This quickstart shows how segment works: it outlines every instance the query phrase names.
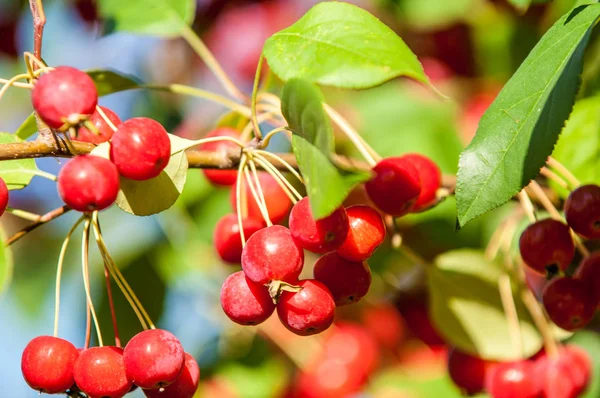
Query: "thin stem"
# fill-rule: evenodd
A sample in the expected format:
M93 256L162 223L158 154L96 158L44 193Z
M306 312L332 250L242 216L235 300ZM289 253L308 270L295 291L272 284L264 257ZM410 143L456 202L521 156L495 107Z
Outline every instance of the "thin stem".
M254 161L273 177L278 184L284 191L292 203L294 204L301 200L302 196L281 173L270 164L267 159L255 153L253 155Z
M262 133L256 115L256 110L258 89L264 56L261 53L255 75L251 100L251 119L255 135L259 140L262 138Z
M563 188L568 190L569 188L569 184L561 177L546 167L542 167L541 172L542 175L548 179L553 181L559 185Z
M39 76L39 74L55 68L48 67L43 61L41 61L40 57L33 54L29 52L25 52L23 53L25 61L29 71L30 66L32 68L30 72L30 76L33 77Z
M521 190L518 195L519 200L522 207L531 222L535 222L536 218L535 209L531 200L527 194L524 190Z
M21 230L16 233L5 241L5 246L9 246L30 232L34 230L40 226L61 216L71 210L70 208L65 205L49 212L41 216L40 220L34 223L27 226Z
M530 289L524 288L521 293L522 300L529 312L537 328L540 332L542 336L546 353L552 358L558 357L558 348L557 343L553 337L550 324L545 314L544 313L540 304L536 299Z
M54 337L58 337L59 320L60 304L60 294L61 280L64 261L66 251L72 235L77 228L82 222L85 218L83 215L72 227L67 234L61 248L59 256L56 275L55 290L55 302L54 325Z
M214 56L202 41L189 26L184 25L180 32L181 35L188 43L196 53L204 62L222 84L228 93L235 98L243 102L246 102L246 96L241 92L224 71Z
M115 344L117 347L121 347L121 342L120 340L116 315L112 293L110 274L109 270L107 265L105 263L104 267L105 283L107 291L107 295L111 314L111 318L113 325Z
M273 161L275 161L281 164L303 184L305 183L302 177L299 172L286 161L281 157L274 153L263 150L254 150L254 154L258 155L264 158L269 158ZM272 166L276 168L271 162L269 162Z
M240 135L240 139L243 141L248 141L250 137L253 130L253 122L251 119L246 125L242 131ZM257 116L257 123L261 124L267 121L273 117L275 115L271 112L266 112L268 113L262 113L258 115Z
M548 165L556 170L565 177L565 178L571 185L574 189L580 185L580 181L563 165L553 157L548 157L547 162Z
M276 134L280 132L289 132L288 127L289 126L281 126L269 131L259 143L258 147L262 149L266 148L269 144L271 138Z
M18 171L19 173L30 174L44 178L45 178L52 181L57 181L57 176L39 169L19 169ZM12 170L7 170L10 171Z
M182 149L187 149L193 147L193 146L202 145L202 144L211 142L228 141L233 142L241 148L245 148L246 144L242 141L233 137L225 136L216 136L218 137L213 137L205 138L197 140L191 142L189 146Z
M264 197L264 195L259 195L256 190L252 181L252 179L248 170L248 166L242 169L246 179L246 183L250 190L252 196L258 206L262 216L267 226L271 226L272 224L269 216L268 211ZM262 190L258 181L256 182L262 194ZM253 162L250 159L248 163Z
M512 345L519 356L523 353L522 337L518 314L516 308L511 285L509 274L503 274L498 281L501 300L508 325L509 332L511 339Z
M86 329L85 334L84 349L85 349L89 348L91 339L91 313L89 304L86 299Z
M10 84L14 87L23 88L32 89L34 85L30 83L29 83L14 82ZM9 83L9 80L7 79L0 78L0 83L4 83L5 84Z
M5 93L17 80L24 79L28 79L30 75L26 74L20 74L15 76L8 80L0 90L0 99L2 98Z
M89 303L90 309L96 330L99 346L102 347L103 345L103 341L99 324L98 320L91 296L90 290L89 277L89 246L90 228L91 220L86 216L83 233L82 246L82 271L84 283L84 287L86 295L87 301Z
M247 204L246 200L242 201L242 177L247 161L247 156L244 152L242 155L238 169L236 183L236 213L237 217L240 236L242 247L244 246L246 241L243 226L243 219L247 214Z
M27 220L35 222L39 221L42 216L41 215L10 207L7 207L5 211L13 215L21 218Z
M118 130L117 129L117 128L114 124L108 117L99 105L96 106L96 111L97 111L108 126L114 131Z

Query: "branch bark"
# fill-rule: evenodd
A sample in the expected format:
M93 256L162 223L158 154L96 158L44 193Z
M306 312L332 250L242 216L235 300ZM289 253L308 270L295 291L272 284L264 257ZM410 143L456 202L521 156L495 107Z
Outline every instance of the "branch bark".
M61 216L72 209L65 205L55 209L41 216L39 220L33 223L28 225L13 235L5 241L5 246L9 246L27 234L40 226L45 224Z

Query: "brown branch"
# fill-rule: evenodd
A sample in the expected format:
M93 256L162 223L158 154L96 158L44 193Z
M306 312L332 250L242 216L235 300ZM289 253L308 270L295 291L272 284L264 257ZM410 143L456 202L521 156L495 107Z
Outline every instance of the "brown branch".
M5 241L5 246L9 246L27 234L40 226L61 216L71 210L68 206L65 205L55 209L41 216L39 220L25 227L21 230L16 233Z
M33 18L34 30L34 56L41 60L42 42L43 32L46 21L46 19L43 7L42 0L29 0L30 7ZM37 65L34 63L33 68L34 72L37 68Z

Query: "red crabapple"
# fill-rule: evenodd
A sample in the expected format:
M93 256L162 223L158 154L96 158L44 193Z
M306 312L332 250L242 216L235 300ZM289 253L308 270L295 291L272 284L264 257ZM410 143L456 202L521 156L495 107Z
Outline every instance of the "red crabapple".
M192 398L194 395L198 387L200 374L200 369L194 357L187 353L185 353L185 364L182 371L175 381L163 389L143 390L144 394L149 398Z
M167 165L170 159L171 151L171 145L168 134L162 125L153 119L142 117L137 117L124 121L115 131L111 140L110 157L121 176L134 180L147 180L158 176Z
M34 109L41 119L51 128L64 130L69 127L76 125L93 114L97 105L98 95L94 81L84 72L72 67L61 66L41 76L35 81L32 93L32 101Z
M113 135L114 131L97 110L92 115L89 120L97 129L97 133L91 131L86 127L80 127L77 132L77 136L72 138L74 140L92 143L95 144L99 144L110 140ZM98 106L112 123L116 127L121 124L120 118L110 109L103 106Z
M361 322L377 340L381 346L394 352L400 345L407 333L403 320L398 310L390 304L381 302L375 305L364 308L361 315Z
M381 216L376 210L369 206L363 205L357 205L346 208L350 227L345 240L340 247L337 248L337 253L341 256L351 261L360 262L368 259L384 240L386 233L386 228Z
M550 318L555 324L564 329L571 331L583 327L589 323L593 316L598 305L598 292L592 290L588 284L581 280L566 277L553 279L544 289L542 296L542 300L547 313Z
M578 397L586 388L589 383L592 369L591 357L582 349L573 345L559 346L557 358L550 357L544 352L535 360L536 372L539 375L542 388L543 397L548 398Z
M371 273L367 262L352 262L345 259L335 252L330 252L320 257L316 262L314 266L314 278L325 285L332 295L337 306L342 306L358 302L363 297L366 295L371 284Z
M543 274L547 273L554 276L558 271L566 269L573 259L575 252L575 247L571 236L569 227L560 221L548 218L536 222L528 226L523 232L520 237L519 244L520 253L523 260L529 267L538 272Z
M56 337L46 336L39 336L30 341L24 349L21 360L21 368L24 379L31 388L40 392L51 394L61 393L68 389L74 384L73 367L79 355L76 347L68 341Z
M8 206L9 196L9 191L7 186L5 182L1 177L0 179L0 216L3 215L6 210Z
M332 324L335 313L335 303L331 294L325 286L320 282L313 280L302 280L297 283L302 289L297 292L292 292L284 291L281 296L277 305L277 312L280 320L286 328L294 333L302 336L306 336L322 332L328 328Z
M600 250L592 253L587 257L582 260L578 267L573 276L575 278L583 281L590 286L593 291L600 293Z
M241 260L242 248L240 233L237 216L234 214L229 214L222 217L216 224L213 235L213 242L217 252L222 260L226 262L239 264ZM242 221L244 234L246 240L255 232L263 228L263 224L259 221L254 219L247 218Z
M291 202L285 192L273 177L268 172L259 172L258 177L265 199L266 204L271 222L276 224L284 220L291 207ZM264 221L258 205L253 196L250 188L244 179L242 179L241 186L242 193L241 197L246 198L247 210L247 216L254 219ZM236 204L236 186L232 186L230 194L230 203L235 212L237 211Z
M72 159L60 170L57 181L57 186L59 194L63 201L70 207L77 211L84 212L88 212L98 210L102 210L113 204L117 197L119 190L119 176L116 167L107 159L91 155L79 155Z
M275 306L266 287L256 283L247 278L241 270L230 275L223 283L220 296L221 305L226 315L233 321L239 324L246 325L256 325L262 323L274 312Z
M453 382L464 392L469 395L476 394L483 391L485 386L486 373L488 369L492 364L484 359L468 354L454 348L448 352L448 373Z
M381 160L373 169L374 175L365 185L368 194L370 198L380 210L393 216L401 216L409 212L412 207L416 202L421 192L421 184L418 170L409 163L403 161L401 157L392 157Z
M490 394L492 398L538 398L541 392L541 387L536 373L534 363L526 361L519 361L515 362L505 362L496 364L491 366L486 373L485 389Z
M123 349L118 347L104 346L102 347L93 347L82 351L74 366L73 372L77 387L82 391L90 398L121 398L131 390L133 384L126 378L123 356Z
M235 185L237 178L237 170L231 170L203 169L202 172L209 181L217 185ZM209 151L226 154L230 151L236 150L240 151L241 149L236 143L226 140L221 141L209 142L200 145L198 150ZM205 138L222 137L240 138L240 133L236 130L229 127L221 127L212 131L205 136Z
M437 196L437 192L441 185L441 172L438 166L429 158L423 155L415 153L402 155L401 159L406 162L412 165L418 172L421 185L421 191L416 201L410 209L411 212L419 212L425 210L435 203Z
M600 239L600 186L596 185L584 185L571 192L565 203L565 217L569 225L575 232L584 237L590 239Z
M349 227L348 218L346 211L343 207L339 207L326 217L318 220L313 218L308 197L305 197L295 204L291 211L289 219L289 226L292 236L298 245L309 251L316 253L325 253L337 249L344 241L348 233Z

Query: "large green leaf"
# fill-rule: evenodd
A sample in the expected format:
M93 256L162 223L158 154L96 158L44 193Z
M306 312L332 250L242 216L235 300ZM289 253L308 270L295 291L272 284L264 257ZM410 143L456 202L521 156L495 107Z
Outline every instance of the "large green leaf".
M37 123L34 112L27 117L27 118L20 126L15 132L16 136L23 140L25 140L30 137L37 132Z
M194 21L196 0L98 0L99 10L105 24L105 32L110 33L117 31L125 31L134 33L167 37L177 36L184 29Z
M600 3L576 8L561 18L543 37L507 84L481 119L476 136L461 156L456 191L459 227L476 217L504 203L516 194L535 177L551 153L566 119L571 111L579 85L583 54L593 27L600 14Z
M0 227L0 238L2 243L0 245L0 299L7 289L10 284L12 278L13 272L13 262L12 253L10 247L6 247L3 243L6 237L4 230Z
M33 173L38 170L34 159L19 159L17 160L5 160L0 162L0 176L6 184L9 190L15 190L24 188L30 183L34 175ZM0 133L0 144L15 143L22 140L14 134L6 133Z
M264 52L270 67L284 82L296 76L320 84L346 88L358 89L372 87L399 76L407 76L427 84L428 80L418 59L403 41L388 27L368 12L353 5L341 2L324 2L316 5L294 24L270 37L265 43Z

